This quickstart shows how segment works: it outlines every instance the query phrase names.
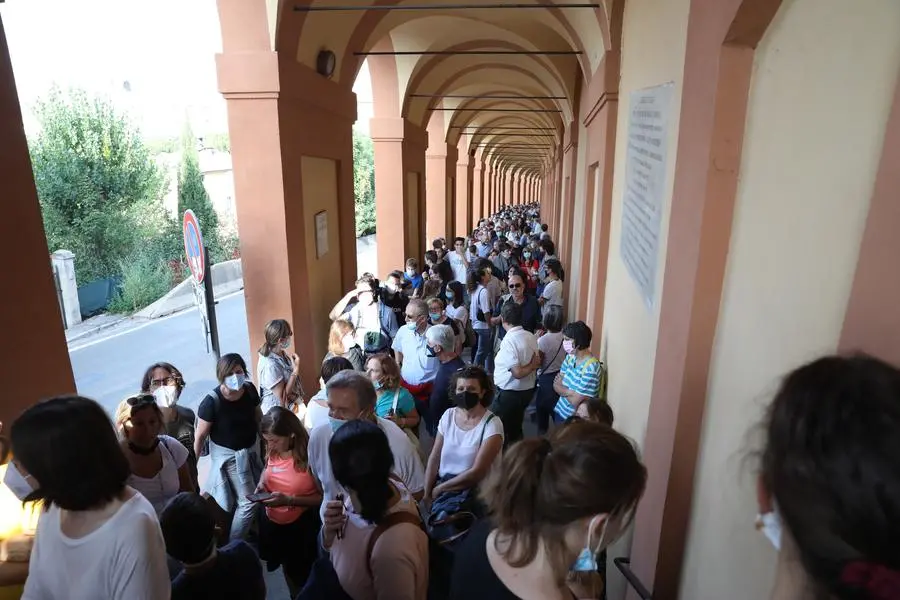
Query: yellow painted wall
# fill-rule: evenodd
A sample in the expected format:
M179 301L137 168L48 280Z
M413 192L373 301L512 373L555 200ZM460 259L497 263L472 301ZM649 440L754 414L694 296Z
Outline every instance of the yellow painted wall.
M566 314L570 321L578 318L578 312L577 300L580 293L580 286L589 284L577 276L580 272L583 261L592 261L590 240L584 240L584 220L588 218L586 197L587 191L587 129L579 119L577 126L578 130L578 156L576 165L573 216L571 259L570 264L564 265L566 273L565 292L564 301L567 307Z
M757 600L769 596L777 555L765 538L753 529L756 508L754 463L745 459L755 445L748 433L759 421L781 375L813 357L836 349L850 290L883 139L883 132L900 64L900 4L894 0L786 0L756 51L733 231L712 362L687 552L680 597L691 600Z
M297 335L296 347L301 351L312 343L313 357L323 357L327 352L327 343L330 321L327 316L331 308L343 294L340 281L341 265L341 252L339 231L337 161L331 159L303 156L301 160L301 177L303 192L303 207L309 288L309 298L313 329L309 337ZM328 250L321 257L317 257L317 237L315 215L322 211L326 211Z
M671 200L681 98L681 83L685 50L689 0L628 0L624 6L623 43L611 216L610 243L605 297L604 322L601 343L610 372L608 394L616 416L616 428L642 445L645 437L656 349L659 319L659 299L665 262L665 249ZM656 300L651 308L647 307L636 284L627 271L620 252L623 195L631 92L674 81L669 118L666 191L664 195L657 271ZM609 600L622 600L625 596L625 582L611 562L612 557L629 555L630 533L609 550Z
M609 396L616 413L617 428L640 443L644 438L650 397L659 317L659 298L665 261L665 250L677 141L684 53L689 0L670 0L663 2L648 0L631 0L625 5L621 80L611 219L609 262L606 289L605 326L603 334L608 348L608 361L610 369ZM628 274L620 252L623 195L628 133L629 95L634 91L661 84L675 82L671 105L668 137L666 193L663 200L663 219L660 230L660 249L658 258L656 299L651 309L647 307L636 284Z

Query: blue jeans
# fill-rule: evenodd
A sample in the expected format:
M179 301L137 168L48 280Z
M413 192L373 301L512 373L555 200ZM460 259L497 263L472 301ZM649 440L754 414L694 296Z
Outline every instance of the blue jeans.
M493 342L491 329L474 329L477 339L477 350L473 360L473 364L480 366L485 369L489 374L493 369Z
M226 464L226 472L236 498L236 505L232 521L230 533L230 540L244 540L250 530L257 512L259 505L248 500L247 496L255 491L257 483L251 479L248 473L239 473L235 459L230 459Z

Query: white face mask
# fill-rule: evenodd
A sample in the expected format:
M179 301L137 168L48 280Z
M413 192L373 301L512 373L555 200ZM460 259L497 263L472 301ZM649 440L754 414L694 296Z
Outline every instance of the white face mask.
M4 476L3 483L20 501L24 501L27 497L35 491L34 487L28 480L33 479L30 475L24 477L13 462L9 462Z
M177 386L174 385L170 386L162 386L156 389L153 393L155 399L158 406L165 408L171 407L176 404L178 397L178 390Z
M767 513L758 515L756 521L756 528L764 534L776 550L780 550L781 546L782 528L781 520L775 508L772 511Z

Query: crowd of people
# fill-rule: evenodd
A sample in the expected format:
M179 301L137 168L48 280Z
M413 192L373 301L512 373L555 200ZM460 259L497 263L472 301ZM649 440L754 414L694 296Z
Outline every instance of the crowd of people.
M98 403L78 396L52 398L28 408L10 427L11 458L4 468L4 485L24 502L43 501L23 599L50 600L205 598L266 598L263 570L281 570L291 597L301 600L556 599L605 597L606 549L629 529L648 477L634 444L616 430L606 391L607 366L592 352L593 334L587 323L565 320L565 269L535 206L509 208L480 222L469 238L437 239L425 254L423 270L415 257L381 281L368 272L335 304L317 392L307 394L300 382L301 358L291 351L294 333L287 319L268 322L253 375L241 355L223 354L216 367L217 383L194 412L178 403L185 380L176 366L162 361L147 367L138 392L119 403L112 423ZM772 598L900 599L900 561L893 547L900 507L896 426L900 425L900 371L871 357L824 357L789 374L769 409L760 469L758 527L781 552ZM208 473L199 477L200 457L208 457Z

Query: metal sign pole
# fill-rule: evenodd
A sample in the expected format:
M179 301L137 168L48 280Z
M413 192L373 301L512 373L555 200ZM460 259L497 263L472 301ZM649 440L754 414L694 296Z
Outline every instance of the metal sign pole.
M217 321L215 309L215 303L208 248L204 247L204 262L205 274L203 283L207 317L208 322L209 336L214 354L217 361L220 359L220 350L217 325Z

